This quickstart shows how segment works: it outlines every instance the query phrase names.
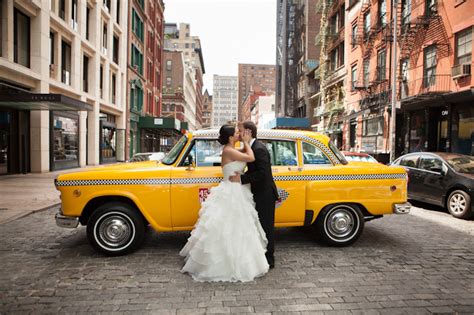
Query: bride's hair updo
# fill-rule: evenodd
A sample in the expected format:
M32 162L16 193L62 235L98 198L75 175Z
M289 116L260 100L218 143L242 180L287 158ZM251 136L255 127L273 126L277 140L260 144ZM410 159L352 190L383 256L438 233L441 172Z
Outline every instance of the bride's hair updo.
M221 127L219 131L219 136L218 141L221 145L225 145L229 143L229 138L235 134L235 127L231 125L226 124Z

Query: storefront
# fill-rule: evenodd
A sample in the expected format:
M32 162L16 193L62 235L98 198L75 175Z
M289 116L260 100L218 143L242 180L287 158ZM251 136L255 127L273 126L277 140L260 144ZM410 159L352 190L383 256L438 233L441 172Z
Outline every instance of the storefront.
M117 162L117 134L118 134L115 121L115 116L110 114L102 113L100 115L100 152L100 164L114 163Z
M180 138L182 131L188 129L188 124L185 122L181 122L174 118L150 117L140 117L138 125L138 137L140 140L140 152L168 152Z
M50 171L69 168L78 167L80 163L80 147L79 112L93 110L92 106L88 104L61 94L49 94L31 93L28 89L0 81L0 174L9 174ZM48 130L49 148L44 151L41 140L43 136L42 130Z
M459 153L469 155L474 155L474 95L464 92L454 93L433 98L430 102L415 102L406 104L402 104L402 114L397 119L397 140L398 144L402 144L400 154L412 152L448 152Z

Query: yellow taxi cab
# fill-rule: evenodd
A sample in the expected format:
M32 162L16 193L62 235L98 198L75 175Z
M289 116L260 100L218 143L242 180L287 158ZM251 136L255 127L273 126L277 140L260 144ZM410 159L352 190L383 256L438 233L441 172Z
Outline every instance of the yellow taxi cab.
M130 252L139 247L143 239L146 225L150 225L155 231L170 231L191 230L197 221L200 205L212 188L223 179L220 164L222 146L217 142L218 130L201 130L183 135L170 152L159 162L153 161L122 164L85 171L60 175L55 180L55 185L61 193L61 210L56 216L56 222L60 227L76 228L79 224L86 225L88 239L95 249L107 255L120 255ZM332 246L346 246L356 241L363 231L364 222L388 214L402 214L410 212L410 205L407 201L407 175L404 168L364 162L348 162L328 137L314 132L281 130L260 130L257 138L267 146L271 159L273 176L280 195L275 212L275 227L314 226L321 239Z

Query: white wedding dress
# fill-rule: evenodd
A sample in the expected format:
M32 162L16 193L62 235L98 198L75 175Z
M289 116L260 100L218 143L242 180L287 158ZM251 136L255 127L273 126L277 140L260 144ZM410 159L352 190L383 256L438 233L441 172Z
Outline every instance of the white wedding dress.
M265 234L261 226L249 186L231 182L227 179L235 173L242 173L247 163L234 160L223 167L223 181L217 186L212 188L207 198L202 204L199 214L199 218L186 244L179 254L185 257L185 264L181 272L187 272L197 281L225 281L234 282L238 281L247 282L268 272L269 266L265 256L267 241Z

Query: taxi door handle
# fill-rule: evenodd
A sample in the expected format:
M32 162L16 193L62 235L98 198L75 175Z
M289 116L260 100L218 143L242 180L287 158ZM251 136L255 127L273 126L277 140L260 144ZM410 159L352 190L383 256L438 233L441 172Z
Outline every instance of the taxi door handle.
M304 169L301 167L293 167L293 168L290 166L288 166L288 171L296 171L300 172Z

